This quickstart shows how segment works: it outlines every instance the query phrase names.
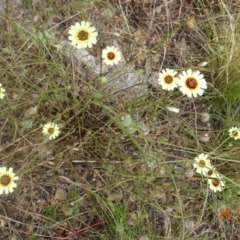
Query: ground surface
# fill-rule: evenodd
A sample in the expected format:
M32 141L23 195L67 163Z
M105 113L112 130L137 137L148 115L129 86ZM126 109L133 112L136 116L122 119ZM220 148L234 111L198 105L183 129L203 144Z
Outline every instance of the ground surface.
M237 188L233 191L227 190L222 193L211 193L203 179L193 172L192 163L195 156L202 152L212 152L214 164L231 180L239 184L238 169L239 144L234 142L230 153L227 144L218 149L226 137L226 127L234 123L233 115L238 115L238 108L231 109L228 116L224 109L215 108L214 102L222 90L216 88L215 70L211 65L203 68L202 63L211 61L210 41L215 48L215 34L222 35L222 28L231 23L230 16L238 20L239 1L200 1L185 0L155 1L151 0L107 1L37 1L0 0L1 26L0 45L1 49L0 60L1 83L6 87L7 97L1 101L0 164L13 167L20 177L15 193L0 198L0 239L95 239L143 239L240 239L240 221L235 213L240 205ZM178 92L164 92L157 84L158 71L167 67L182 70L190 68L204 72L210 86L205 97L192 101ZM99 43L85 52L91 61L72 49L67 39L69 27L77 21L89 20L99 31ZM121 49L124 58L120 66L109 68L101 65L101 48L113 44ZM56 121L61 127L61 135L55 140L46 143L42 134L42 125L49 121ZM231 208L233 216L229 219L219 219L219 208ZM120 120L129 116L133 119L134 124L127 126ZM179 114L168 111L167 105L182 109ZM103 76L110 80L106 85L100 83ZM208 113L212 116L207 122L202 119Z

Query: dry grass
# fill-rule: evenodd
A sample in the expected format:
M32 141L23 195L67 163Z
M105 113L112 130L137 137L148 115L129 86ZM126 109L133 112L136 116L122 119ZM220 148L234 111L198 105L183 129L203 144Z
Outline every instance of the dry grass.
M10 195L0 197L0 239L104 239L235 239L239 239L239 220L236 211L240 205L239 198L239 143L227 139L227 129L234 125L239 126L239 100L238 91L232 91L239 86L238 67L239 63L237 54L240 48L238 44L239 18L237 11L237 1L215 1L210 4L205 1L153 1L149 0L141 1L64 1L12 1L2 2L0 27L2 33L0 39L1 53L0 62L1 82L6 89L6 97L1 101L0 166L12 166L20 177L16 191ZM167 67L182 70L190 68L202 71L208 82L208 89L202 98L190 100L178 92L164 92L156 83L159 70ZM88 20L99 30L99 43L91 49L87 49L87 54L91 54L94 62L90 62L69 47L67 40L69 26L79 20ZM204 180L192 171L193 158L201 152L209 153L214 165L225 177L227 187L222 193L211 193ZM108 69L102 65L99 74L97 68L100 64L101 50L104 45L117 45L122 51L125 61L118 67ZM46 143L42 134L42 125L52 120L60 125L62 134L55 140ZM219 220L220 208L230 208L233 215L230 220ZM168 111L166 106L173 106L181 109L179 114ZM209 113L211 117L207 123L202 121L202 113ZM123 116L132 118L132 124L128 125L122 120ZM209 134L210 140L202 141L205 134ZM109 82L105 84L100 83L104 76ZM201 62L209 62L205 68L201 66Z

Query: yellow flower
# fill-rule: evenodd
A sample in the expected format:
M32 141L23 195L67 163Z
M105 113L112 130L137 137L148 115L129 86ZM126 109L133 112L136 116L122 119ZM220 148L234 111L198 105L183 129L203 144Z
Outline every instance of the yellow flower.
M57 124L50 122L46 124L43 127L42 133L47 136L49 140L55 139L55 138L59 136L60 132L59 127Z
M158 82L162 89L170 91L178 87L178 83L179 79L175 76L177 73L176 71L167 68L166 70L162 70L159 74Z
M204 176L206 176L209 170L212 169L212 166L209 159L208 160L208 155L206 155L202 153L203 154L197 155L199 156L195 158L195 163L193 165L194 168L196 168L196 172L203 175Z
M90 27L91 23L85 21L81 21L81 23L78 22L71 26L68 32L70 36L67 38L71 41L71 45L72 45L79 49L87 48L87 47L91 48L93 44L96 44L97 42L97 38L98 34L95 27Z
M0 85L0 99L3 99L5 95L5 89L3 88L1 82Z
M240 129L236 127L231 127L233 128L230 128L228 132L229 132L229 136L235 139L236 140L240 139Z
M13 169L10 167L8 171L6 167L0 167L0 194L3 194L5 191L5 194L8 194L13 192L13 187L14 189L17 185L14 181L19 179L20 178L13 173Z
M207 84L205 79L203 75L198 71L193 71L190 69L186 70L188 71L183 71L179 76L179 88L181 92L189 97L196 97L199 95L203 95L205 89L207 89Z
M116 65L120 62L121 58L121 54L119 50L116 47L112 46L107 46L106 48L102 50L102 54L103 62L107 65L112 65L116 64Z

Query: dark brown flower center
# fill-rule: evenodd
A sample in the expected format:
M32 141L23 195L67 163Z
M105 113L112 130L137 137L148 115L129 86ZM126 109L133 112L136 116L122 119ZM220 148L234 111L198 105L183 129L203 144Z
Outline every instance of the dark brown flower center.
M109 52L107 55L107 57L110 61L111 60L115 59L115 54L113 52Z
M82 31L79 32L77 36L79 40L84 41L88 39L89 37L89 33L87 32L82 30Z
M219 186L220 182L218 179L213 179L212 182L213 186L215 187Z
M196 79L194 78L187 78L186 81L186 86L190 89L196 89L196 88L198 85L198 83Z
M213 171L211 170L208 171L208 176L211 176L213 173Z
M9 175L5 175L1 176L0 180L0 184L4 186L7 186L11 181L11 177L10 179Z
M205 165L206 165L204 160L200 160L199 163L200 168L201 167L205 167Z
M53 134L54 130L54 129L55 128L52 127L48 128L48 133L49 135Z
M232 135L234 136L238 136L238 131L234 131L236 130L232 131Z
M165 82L169 84L173 82L173 77L171 76L166 76L165 78Z

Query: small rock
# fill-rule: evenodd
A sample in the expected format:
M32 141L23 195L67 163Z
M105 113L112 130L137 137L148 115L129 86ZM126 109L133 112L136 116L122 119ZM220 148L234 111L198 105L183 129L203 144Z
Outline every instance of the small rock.
M59 201L63 201L67 199L67 194L65 190L61 188L58 188L56 191L55 195L55 199Z

